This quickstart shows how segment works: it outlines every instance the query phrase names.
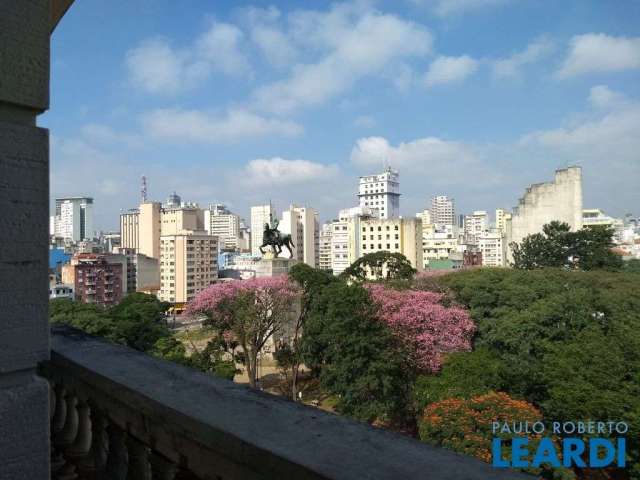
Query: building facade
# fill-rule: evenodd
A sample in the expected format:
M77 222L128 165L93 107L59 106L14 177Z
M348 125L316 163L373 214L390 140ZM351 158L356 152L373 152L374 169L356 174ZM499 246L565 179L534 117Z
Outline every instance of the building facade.
M455 210L454 200L445 195L433 196L431 202L430 215L432 223L438 226L451 225L456 225Z
M64 198L57 198L55 201L55 215L54 226L55 236L75 242L93 238L93 199L89 197L68 197Z
M358 194L360 207L369 208L377 212L375 215L382 219L397 218L400 213L399 207L400 199L399 173L388 167L382 174L364 176L360 177Z
M555 171L554 181L530 185L526 190L517 207L514 208L511 219L506 222L507 261L512 261L511 250L509 246L512 242L519 243L529 235L542 232L542 227L552 221L557 221L567 223L573 231L579 230L583 224L582 167L573 166Z
M482 257L482 265L490 267L501 267L505 266L504 236L500 230L494 230L493 231L485 232L479 236L477 245Z
M318 268L324 270L331 270L331 250L332 228L332 223L326 223L322 225L319 237L318 264Z
M478 241L481 235L489 231L489 217L487 211L474 211L473 214L467 215L465 216L464 225L464 230L465 242L471 244L478 244Z
M496 220L495 225L496 230L506 234L506 227L507 221L511 221L511 213L507 209L501 208L495 209L495 216Z
M216 281L217 275L218 242L217 237L209 235L204 231L196 232L184 231L176 234L162 235L160 241L160 289L157 296L161 300L173 303L185 303L193 299L197 294Z
M360 218L354 228L356 232L357 258L367 254L383 251L402 254L408 259L412 266L418 270L422 270L424 266L423 255L422 223L420 219L399 217L390 219Z
M126 293L127 283L127 264L126 259L123 255L100 254L78 254L73 257L70 264L63 266L63 283L74 285L74 295L76 300L85 303L91 303L107 307L115 305L120 302Z
M228 251L235 251L239 249L240 233L240 217L229 211L225 205L219 204L211 204L208 209L204 211L204 228L207 233L218 237L223 250Z
M140 214L138 209L131 209L126 212L120 214L120 246L123 248L139 250L140 247L139 242L139 231L140 233L139 222Z
M314 268L318 266L319 236L319 228L318 213L315 209L290 205L289 209L283 212L282 219L279 223L279 229L282 234L290 234L294 243L293 254L293 258Z

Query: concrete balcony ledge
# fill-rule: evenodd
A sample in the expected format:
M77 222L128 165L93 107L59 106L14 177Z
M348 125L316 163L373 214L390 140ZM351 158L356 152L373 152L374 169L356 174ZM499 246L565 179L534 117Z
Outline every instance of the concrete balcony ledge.
M52 384L52 433L53 439L52 468L73 470L82 479L85 471L94 472L104 469L114 478L289 479L428 479L432 480L493 479L526 479L531 477L505 470L499 470L475 459L423 444L414 440L223 380L104 341L68 327L53 327L51 341L51 360L41 365L41 373Z

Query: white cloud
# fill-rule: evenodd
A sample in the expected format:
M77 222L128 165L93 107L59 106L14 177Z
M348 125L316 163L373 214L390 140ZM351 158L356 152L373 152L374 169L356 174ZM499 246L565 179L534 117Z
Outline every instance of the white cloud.
M603 109L619 107L623 105L626 101L625 96L622 94L614 91L605 85L598 85L591 88L588 100L594 107Z
M627 105L606 113L599 118L586 120L581 123L568 127L534 132L522 138L521 143L525 144L535 144L550 148L575 162L597 163L601 169L606 170L608 166L629 164L636 166L636 170L640 170L640 162L637 157L640 150L640 105L636 103Z
M354 125L358 127L365 128L370 128L375 127L376 123L374 118L368 115L362 115L357 117L354 121Z
M320 52L320 58L315 62L295 65L289 78L259 88L254 94L256 104L267 112L285 113L304 107L318 105L341 94L350 88L362 77L382 73L386 67L405 58L425 55L431 52L432 40L431 34L422 26L395 16L368 10L353 4L343 4L332 7L328 13L306 11L298 12L290 17L291 37L306 48L310 55Z
M172 47L166 39L159 37L145 40L126 53L125 62L130 82L136 87L151 94L175 94L193 88L209 77L214 70L230 75L243 75L250 71L249 64L240 49L243 33L234 25L214 22L209 29L196 39L195 43L187 48L179 49Z
M244 35L242 31L234 25L214 22L208 30L196 40L197 56L202 58L202 60L210 63L215 69L230 75L246 74L249 70L249 64L239 48Z
M525 50L516 53L506 58L496 60L493 64L493 72L496 77L510 77L517 76L523 66L536 62L553 52L554 45L550 38L544 36L536 39L527 46Z
M329 179L337 175L338 169L336 165L326 165L306 160L297 159L295 160L288 160L278 157L269 159L255 159L250 161L244 169L244 181L254 186L261 186L298 185L302 183L313 183Z
M80 128L81 137L90 143L100 145L111 145L118 144L122 146L131 148L142 147L144 144L143 140L139 134L131 134L129 133L116 131L111 127L101 124L90 123L85 125Z
M252 28L251 35L252 41L257 45L269 62L275 66L281 67L287 65L297 56L297 52L292 43L286 35L276 28L262 25L258 25Z
M381 168L383 164L389 164L414 180L421 174L437 180L438 184L453 184L465 181L470 178L474 178L478 181L483 177L486 181L490 172L485 166L481 157L472 146L461 142L444 140L436 137L428 137L400 143L396 146L391 145L385 137L366 137L358 140L352 150L350 158L353 163L362 167L375 168Z
M126 54L125 62L128 70L130 80L133 85L149 93L158 94L172 94L192 87L208 75L208 66L201 62L191 63L186 53L173 50L166 40L159 38L146 40Z
M224 143L240 141L245 138L280 135L285 136L294 136L302 133L302 127L296 123L286 120L266 118L245 110L230 110L223 116L214 116L198 110L166 109L157 109L142 116L143 127L148 134L154 137L174 141L191 141L207 143Z
M568 54L563 64L556 74L558 78L565 78L590 73L619 71L640 68L640 37L615 37L604 34L589 33L575 36L571 40Z
M490 7L499 6L510 2L513 0L413 0L414 4L431 7L437 15L443 17L462 14Z
M425 76L425 84L430 87L432 86L457 82L460 82L476 72L478 65L478 61L466 55L458 57L453 57L439 56L432 62Z

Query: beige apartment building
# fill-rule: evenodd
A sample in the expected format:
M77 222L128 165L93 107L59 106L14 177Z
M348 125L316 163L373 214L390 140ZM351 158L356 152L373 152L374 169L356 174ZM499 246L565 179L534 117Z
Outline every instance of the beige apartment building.
M120 214L120 247L122 248L139 250L139 219L140 217L138 209L131 209L124 213Z
M185 303L191 300L201 291L217 280L217 266L218 244L217 237L209 235L201 231L182 231L181 233L162 235L160 239L160 290L157 297L161 300L173 303Z
M394 253L400 253L406 257L414 268L418 270L423 270L422 222L419 218L404 218L400 217L387 219L363 218L358 219L355 238L357 258L369 253L374 253L380 251L388 251Z

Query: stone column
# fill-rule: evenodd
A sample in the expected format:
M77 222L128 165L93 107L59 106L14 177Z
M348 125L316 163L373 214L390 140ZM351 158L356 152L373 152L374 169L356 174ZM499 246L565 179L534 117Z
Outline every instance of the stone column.
M48 292L49 142L48 130L36 127L36 116L49 108L50 31L71 2L59 0L0 0L0 213L0 304L2 311L0 328L0 478L7 479L49 478L49 394L47 382L36 375L37 363L49 359Z

